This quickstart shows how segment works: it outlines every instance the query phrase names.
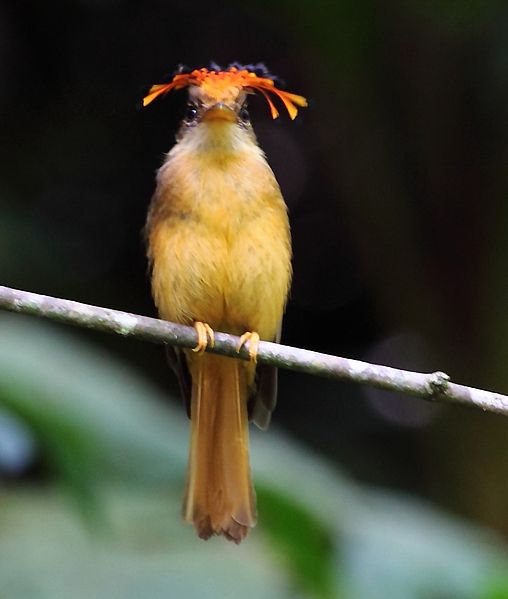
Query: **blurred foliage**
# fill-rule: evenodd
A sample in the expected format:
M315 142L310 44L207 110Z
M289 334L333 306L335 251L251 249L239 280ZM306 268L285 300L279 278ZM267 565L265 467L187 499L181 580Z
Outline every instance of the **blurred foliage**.
M281 492L275 492L268 487L258 486L257 493L259 511L262 515L263 521L263 527L270 536L276 550L281 556L285 556L286 565L296 580L306 589L320 597L329 598L335 597L337 583L334 571L334 535L330 533L324 521L317 518L314 512L299 505L297 496L286 495Z
M0 575L3 596L13 599L48 597L168 597L226 597L265 598L301 597L362 599L501 598L508 585L508 555L496 537L461 523L415 501L359 486L318 457L275 431L253 434L253 470L259 493L259 525L239 548L219 538L203 544L180 519L179 508L184 482L187 422L182 410L165 405L159 391L113 357L81 340L79 335L25 317L2 315L0 319L0 404L17 418L40 450L42 486L14 481L0 493ZM90 509L79 516L84 502Z

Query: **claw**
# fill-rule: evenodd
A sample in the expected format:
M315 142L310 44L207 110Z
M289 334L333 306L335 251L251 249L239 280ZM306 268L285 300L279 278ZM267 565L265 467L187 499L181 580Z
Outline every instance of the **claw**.
M199 321L195 321L194 325L198 338L198 342L195 348L191 350L199 355L203 355L209 344L213 349L214 345L214 332L212 328L206 323Z
M241 348L248 342L249 346L248 347L249 358L252 363L256 364L257 360L258 349L260 340L259 334L255 332L251 332L247 331L240 338L240 340L237 346L237 352L240 352Z

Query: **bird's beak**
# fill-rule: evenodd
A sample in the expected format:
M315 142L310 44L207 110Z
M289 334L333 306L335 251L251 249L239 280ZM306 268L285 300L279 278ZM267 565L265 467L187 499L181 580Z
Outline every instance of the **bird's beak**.
M202 117L202 121L207 122L215 121L236 122L236 115L235 111L225 104L225 103L221 102L213 105L205 111Z

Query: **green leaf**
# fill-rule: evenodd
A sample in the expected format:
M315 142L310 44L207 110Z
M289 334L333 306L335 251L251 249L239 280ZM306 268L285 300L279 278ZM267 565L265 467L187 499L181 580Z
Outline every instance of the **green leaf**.
M183 411L167 405L167 397L110 355L80 339L79 334L26 317L2 315L0 319L0 403L21 417L30 425L45 455L65 481L83 488L93 485L93 479L115 476L132 481L156 483L182 479L187 453L187 423Z
M507 574L500 571L492 575L490 580L487 581L484 591L478 596L478 599L508 599L508 579Z
M252 538L240 548L221 539L204 542L197 539L190 528L181 527L179 521L179 497L150 490L138 491L117 486L104 493L111 524L106 532L84 528L74 512L58 493L48 490L35 493L27 491L3 492L0 498L0 577L2 583L2 596L11 599L138 599L142 597L153 599L176 597L182 599L226 599L238 597L245 599L293 599L298 596L291 591L284 572L277 569L258 540Z
M253 435L253 469L257 481L284 495L289 495L326 527L334 540L333 567L336 588L343 588L346 597L360 597L364 599L442 599L476 599L491 579L493 570L507 568L508 564L506 549L501 540L492 533L444 513L421 501L394 493L377 491L356 484L339 473L311 451L271 431L262 444L258 442L259 435Z
M331 534L324 523L318 517L316 513L299 504L295 496L279 492L263 485L257 485L258 506L261 524L260 528L270 539L281 555L285 556L288 568L298 585L305 590L317 597L321 597L326 599L336 597L336 582L334 572L334 550L333 546L335 535Z

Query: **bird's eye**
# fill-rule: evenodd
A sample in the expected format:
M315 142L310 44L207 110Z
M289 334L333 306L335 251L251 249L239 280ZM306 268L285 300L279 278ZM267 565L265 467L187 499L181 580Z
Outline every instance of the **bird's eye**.
M185 119L187 122L191 122L195 120L198 116L198 112L197 107L193 104L188 104L186 108L185 115Z
M239 112L239 116L240 120L244 122L244 123L248 123L250 119L249 113L247 109L246 105L243 105Z

